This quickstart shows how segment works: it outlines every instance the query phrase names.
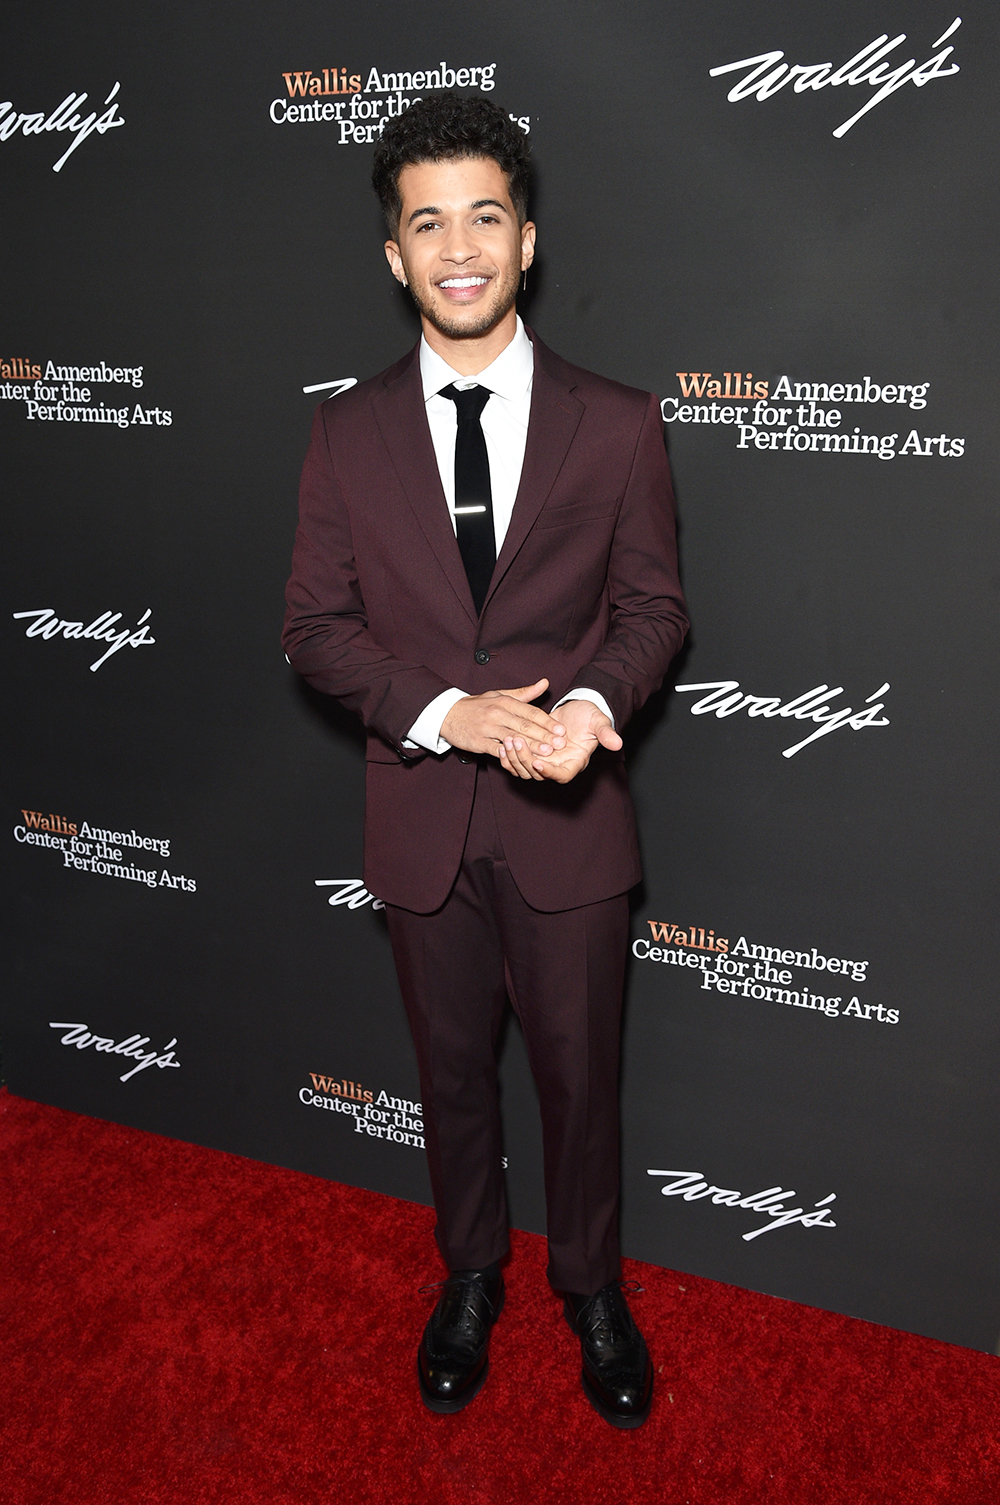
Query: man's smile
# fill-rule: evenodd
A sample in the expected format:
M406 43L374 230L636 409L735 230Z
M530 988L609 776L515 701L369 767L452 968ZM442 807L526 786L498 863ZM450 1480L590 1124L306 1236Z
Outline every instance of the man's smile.
M471 274L469 275L448 277L435 284L436 288L444 293L449 301L458 302L470 301L478 295L481 289L487 286L492 279L484 274Z

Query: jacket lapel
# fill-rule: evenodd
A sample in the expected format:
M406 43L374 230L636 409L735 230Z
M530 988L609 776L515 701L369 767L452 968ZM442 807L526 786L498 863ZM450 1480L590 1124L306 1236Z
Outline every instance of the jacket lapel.
M384 386L373 396L372 403L375 419L401 485L423 532L453 590L473 623L479 623L441 482L423 400L417 345L410 356L387 373Z
M494 570L486 600L491 598L526 539L553 487L581 421L585 406L575 395L559 368L561 364L532 332L535 356L532 390L526 446L520 481L509 527Z

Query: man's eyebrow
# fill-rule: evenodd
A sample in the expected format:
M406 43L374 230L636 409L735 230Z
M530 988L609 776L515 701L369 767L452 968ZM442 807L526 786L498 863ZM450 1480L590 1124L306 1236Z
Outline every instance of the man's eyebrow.
M469 206L471 210L478 210L490 206L498 208L505 214L509 215L509 210L502 202L492 198L484 198L473 202ZM411 224L417 219L426 215L440 216L443 212L436 206L424 206L413 211L408 218L407 225Z

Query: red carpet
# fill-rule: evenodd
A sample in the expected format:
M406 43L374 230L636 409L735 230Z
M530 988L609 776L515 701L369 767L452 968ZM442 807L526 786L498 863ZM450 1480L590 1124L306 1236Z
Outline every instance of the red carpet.
M1000 1359L632 1262L626 1272L646 1287L634 1302L659 1371L653 1415L639 1432L616 1432L594 1415L580 1393L575 1345L544 1280L544 1242L534 1235L515 1234L506 1311L494 1334L489 1383L468 1410L453 1418L430 1415L417 1400L413 1353L431 1301L416 1288L439 1277L427 1209L2 1095L0 1105L4 1198L2 1321L4 1394L0 1501L14 1505L282 1505L379 1500L395 1505L504 1505L508 1502L686 1505L995 1505L1000 1499ZM546 1391L521 1392L516 1378L539 1343L552 1351Z

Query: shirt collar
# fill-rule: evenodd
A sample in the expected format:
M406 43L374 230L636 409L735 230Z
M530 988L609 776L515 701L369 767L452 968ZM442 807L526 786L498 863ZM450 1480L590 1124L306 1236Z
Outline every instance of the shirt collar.
M425 402L453 382L464 384L473 381L506 399L516 401L524 397L532 382L534 361L532 344L518 315L515 335L507 346L493 362L473 378L456 373L428 344L422 335L419 350L420 371Z

